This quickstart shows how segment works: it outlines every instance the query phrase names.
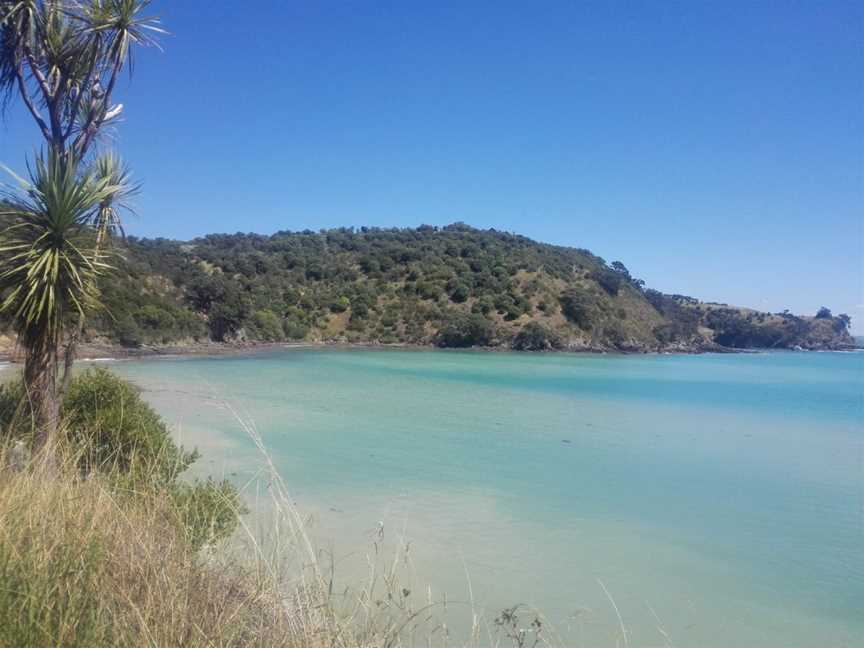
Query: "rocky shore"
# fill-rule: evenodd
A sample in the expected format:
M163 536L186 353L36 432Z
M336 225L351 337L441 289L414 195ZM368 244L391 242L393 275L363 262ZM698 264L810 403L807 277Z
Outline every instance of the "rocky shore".
M83 344L79 348L78 357L81 361L177 356L216 356L239 355L283 349L350 348L365 349L408 349L425 350L441 348L431 344L383 343L375 341L351 342L336 339L332 340L294 343L249 341L237 342L195 342L173 345L153 345L129 347L104 342ZM726 347L707 340L693 343L678 343L662 346L649 347L635 343L622 345L617 347L586 344L571 344L559 349L549 349L545 352L622 354L627 355L656 353L667 354L691 354L720 353L724 354L753 353L769 350L806 351L851 351L857 348L854 343L822 344L809 347L797 346L790 349L770 349ZM10 337L0 335L0 361L16 363L23 359L23 354ZM474 350L489 352L512 351L508 344L490 347L473 347Z

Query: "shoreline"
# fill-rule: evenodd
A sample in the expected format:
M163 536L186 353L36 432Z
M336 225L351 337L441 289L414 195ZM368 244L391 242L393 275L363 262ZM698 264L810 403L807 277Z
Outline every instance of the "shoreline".
M486 353L514 352L532 354L556 354L561 353L623 355L646 355L657 354L698 355L708 353L757 353L764 350L750 349L734 349L722 347L692 347L676 346L663 349L616 349L600 347L578 347L537 351L515 351L507 346L485 347L440 347L434 344L323 341L319 342L257 342L227 343L211 342L177 345L130 347L108 344L83 344L79 346L77 361L117 360L168 357L220 357L251 354L275 350L302 349L336 349L405 350L470 351ZM0 350L0 361L19 364L23 355L21 351Z
M278 350L303 349L318 349L421 350L495 352L516 352L508 347L485 347L445 348L430 344L322 341L324 342L260 342L226 343L210 342L181 345L147 346L135 348L109 344L85 344L80 346L77 361L81 362L107 360L118 360L175 357L216 357L239 356ZM666 348L650 349L635 348L625 349L614 349L599 347L579 347L538 351L519 351L519 353L542 353L555 354L560 353L618 355L700 355L712 353L717 354L752 354L770 351L805 352L854 352L857 348L820 349L734 348L711 344L701 345L674 345ZM0 350L0 362L20 364L23 355L20 349L8 350Z

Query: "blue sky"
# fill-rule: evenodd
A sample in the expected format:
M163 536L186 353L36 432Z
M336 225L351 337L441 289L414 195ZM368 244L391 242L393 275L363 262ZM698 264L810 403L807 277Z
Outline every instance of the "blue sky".
M145 186L127 230L136 235L188 238L207 233L371 225L408 226L459 222L514 231L543 241L588 248L610 261L619 259L653 288L761 308L811 313L823 304L852 315L856 331L864 331L862 212L864 208L864 10L859 2L257 2L153 1L170 32L162 50L139 54L134 79L121 85L117 96L128 108L114 142ZM20 170L25 155L40 145L36 128L19 107L0 126L0 161Z

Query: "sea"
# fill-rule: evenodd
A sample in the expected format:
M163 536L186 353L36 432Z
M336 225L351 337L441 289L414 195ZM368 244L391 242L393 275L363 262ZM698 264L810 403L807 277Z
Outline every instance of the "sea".
M116 362L112 368L136 383L183 443L202 450L195 471L234 480L251 501L262 497L262 455L237 419L252 421L317 545L332 562L336 580L348 588L385 551L401 552L405 596L440 601L452 646L477 622L489 643L503 635L494 620L513 606L522 626L539 616L543 632L568 646L816 648L864 645L864 353L771 352L691 355L542 354L469 351L287 348L236 356L164 358Z

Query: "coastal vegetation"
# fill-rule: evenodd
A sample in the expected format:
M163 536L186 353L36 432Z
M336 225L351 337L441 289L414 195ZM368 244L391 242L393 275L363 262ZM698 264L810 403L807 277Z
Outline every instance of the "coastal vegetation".
M98 280L108 269L110 237L122 229L118 213L127 198L138 190L129 183L129 171L116 155L98 144L101 134L119 120L124 106L112 102L119 75L132 66L134 48L155 44L154 36L162 32L158 19L144 15L150 0L90 0L85 3L61 0L1 0L0 5L0 105L5 110L14 97L21 101L42 135L45 148L28 164L29 178L17 176L18 189L4 192L0 209L0 307L24 352L23 384L35 426L34 448L50 456L59 420L61 393L71 379L77 346L88 316L100 306ZM64 357L62 376L59 364L61 350Z
M4 109L17 98L37 125L44 147L27 164L28 174L12 176L18 186L0 195L0 321L23 354L23 372L0 385L0 647L137 645L166 646L393 646L426 624L425 640L440 631L429 611L434 603L410 595L385 568L352 598L345 594L337 601L277 472L267 474L267 487L274 499L272 527L290 526L289 546L274 543L270 560L241 518L247 510L238 489L226 480L191 478L185 473L199 456L176 445L164 423L132 386L104 370L72 372L80 342L100 333L128 346L202 337L224 340L241 335L245 327L256 340L304 339L317 325L298 303L290 313L271 302L260 306L232 281L208 280L208 272L189 294L154 272L136 278L131 244L117 246L127 199L138 191L124 162L103 144L102 133L117 122L124 108L113 97L119 75L132 67L134 48L155 44L159 19L145 15L149 0L0 0L0 97ZM327 293L326 312L343 317L355 330L377 308L372 293ZM300 551L299 567L288 571L281 562ZM466 344L491 342L469 327ZM452 297L465 302L469 289L454 285ZM233 551L240 526L248 543ZM424 300L436 294L437 282L422 289ZM317 278L325 279L326 259Z
M131 385L104 369L90 369L76 375L71 381L61 403L58 447L66 456L66 467L82 478L99 477L102 484L118 497L146 494L171 500L183 523L185 536L193 547L225 539L235 530L238 512L244 511L237 491L229 482L184 478L184 474L199 457L198 452L186 450L176 445L167 426ZM18 447L21 452L33 446L32 440L37 431L31 401L27 398L23 379L6 381L0 388L0 442L6 447Z
M230 345L286 342L436 345L449 348L492 347L519 350L697 351L749 347L828 349L851 347L850 318L824 307L813 317L764 313L651 290L620 261L610 263L586 250L542 244L508 232L475 229L463 224L400 229L370 228L207 236L190 241L125 238L121 216L138 188L123 160L106 145L105 132L118 124L124 108L115 98L119 77L132 69L135 49L154 45L163 31L157 18L147 15L149 0L0 0L0 108L18 102L37 128L43 145L0 198L0 329L24 367L0 386L0 646L321 646L349 648L448 643L447 627L435 613L445 605L400 583L395 565L382 567L381 537L376 537L367 585L339 590L308 537L281 478L266 455L260 483L270 496L266 518L273 536L261 539L246 524L250 496L228 480L194 475L198 453L177 445L165 423L132 385L103 369L78 370L74 363L83 344L105 344L133 349L215 343ZM494 619L482 645L555 643L540 618L516 606ZM263 451L253 423L237 420ZM479 619L472 609L471 640L479 640Z
M443 227L424 226L414 229L367 228L277 233L271 236L251 234L213 235L187 242L130 238L125 241L115 271L100 278L100 292L107 309L89 320L86 335L91 340L132 347L194 344L204 342L332 342L502 347L523 350L558 349L640 351L670 350L695 351L728 348L842 348L851 346L848 316L821 312L815 317L766 313L719 304L709 304L683 295L667 295L648 288L619 261L610 263L586 250L542 244L508 232L478 230L459 223Z
M31 456L28 443L33 427L22 407L23 383L14 379L0 388L0 648L141 646L381 648L447 642L446 602L413 590L407 549L378 535L369 551L369 575L359 586L335 584L335 566L309 541L303 517L296 509L280 476L266 456L260 477L267 497L262 503L224 481L192 479L182 476L198 455L175 445L161 419L142 399L135 388L102 368L76 374L65 394L51 475L46 478L45 455ZM465 645L524 645L525 633L512 616L492 621L481 639L478 614L472 610L474 621ZM535 615L520 606L518 613L531 628L531 638L557 645ZM260 533L242 519L249 502L267 517L266 530ZM262 443L251 420L237 419L257 444Z

